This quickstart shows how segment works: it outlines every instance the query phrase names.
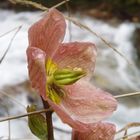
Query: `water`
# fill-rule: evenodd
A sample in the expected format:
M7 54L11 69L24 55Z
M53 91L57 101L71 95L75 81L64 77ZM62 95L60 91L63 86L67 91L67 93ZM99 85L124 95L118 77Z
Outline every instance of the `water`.
M131 38L136 27L133 23L126 22L115 25L107 23L87 17L82 17L78 20L87 25L96 32L102 36L125 55L129 60L133 62L133 65L129 65L124 59L114 52L96 37L86 31L82 30L78 27L72 25L72 40L81 41L90 41L95 43L98 49L98 53L97 62L95 70L95 74L93 75L92 82L99 87L103 88L108 91L114 94L121 94L130 92L135 91L140 91L140 75L139 70L136 65L134 61L136 57L136 51L133 46ZM26 54L26 49L28 45L27 35L27 31L31 24L38 20L40 17L40 12L35 12L33 13L29 12L15 13L11 11L4 11L0 10L0 35L18 26L22 25L23 27L17 35L13 42L12 46L9 51L6 57L0 66L0 72L1 80L0 84L1 92L0 96L1 100L0 105L1 106L0 113L1 116L7 116L6 110L7 106L10 115L14 115L27 112L23 106L27 106L29 103L28 96L33 96L30 98L37 98L36 96L30 95L29 90L24 82L28 79L27 69ZM138 107L140 104L140 100L138 95L136 98L125 98L119 101L120 103L118 109L110 119L111 121L116 123L118 128L119 128L130 122L134 122L135 121L140 122L140 110ZM11 138L21 138L36 139L30 132L27 126L27 119L21 119L19 120L11 121ZM7 47L14 32L12 32L7 35L0 38L1 49L0 50L0 58ZM4 122L0 124L0 137L7 138L8 136L8 122ZM56 129L55 134L56 140L70 140L70 134L61 132ZM54 123L55 127L60 128L69 132L72 130L66 125L62 124L60 120L54 115ZM4 90L12 97L20 102L20 104L10 99L6 96L2 94L2 90ZM66 43L69 39L69 32L67 31L65 38ZM40 101L37 102L39 105Z

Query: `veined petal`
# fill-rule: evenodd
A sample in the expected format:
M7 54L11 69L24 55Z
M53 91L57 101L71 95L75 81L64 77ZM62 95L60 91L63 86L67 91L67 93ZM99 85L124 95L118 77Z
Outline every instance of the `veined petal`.
M115 98L110 94L95 87L88 82L81 79L82 80L80 80L74 84L66 87L67 93L65 97L62 101L62 103L68 114L73 117L74 120L79 120L80 122L87 123L92 123L103 120L104 119L108 117L116 110L117 106L117 102Z
M115 125L110 123L105 123L99 122L91 125L92 129L93 130L89 130L85 132L81 132L75 131L73 129L72 136L72 140L114 140L114 138L116 130Z
M29 30L29 46L33 46L41 49L46 52L49 57L51 57L55 52L59 46L63 39L64 38L66 25L65 20L63 16L58 10L54 9L50 9L49 13L43 17L44 18L40 20L33 25L31 27Z
M97 89L92 85L89 83L82 80L79 80L79 81L72 85L65 88L66 95L61 99L61 103L60 104L56 104L50 101L48 101L54 110L56 112L63 122L68 124L73 128L79 131L83 131L89 129L89 128L88 124L95 123L110 116L116 109L117 105L117 101L113 98L113 96L99 89Z
M68 67L73 68L82 68L84 70L88 73L93 72L95 64L96 58L96 48L94 44L87 42L74 42L72 43L65 43L60 46L54 56L53 59L59 66L60 68L64 68Z
M47 100L51 107L53 108L55 112L60 118L63 122L64 123L68 124L68 125L77 130L81 129L79 130L82 132L89 130L89 126L88 125L77 120L74 120L66 111L61 105L62 104L56 104L49 99L47 97Z
M46 78L45 67L45 63L46 55L41 49L33 47L28 47L27 52L28 67L29 71L29 76L32 87L36 89L44 99L45 101L46 99Z

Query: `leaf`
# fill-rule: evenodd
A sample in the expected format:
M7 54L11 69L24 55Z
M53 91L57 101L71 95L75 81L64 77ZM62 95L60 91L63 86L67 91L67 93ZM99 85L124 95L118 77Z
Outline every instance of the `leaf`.
M32 133L41 140L47 140L48 133L47 128L47 124L44 116L40 114L34 114L36 115L32 115L28 116L28 125ZM27 106L27 110L28 114L30 112L36 111L36 106L34 105L30 105L32 106Z

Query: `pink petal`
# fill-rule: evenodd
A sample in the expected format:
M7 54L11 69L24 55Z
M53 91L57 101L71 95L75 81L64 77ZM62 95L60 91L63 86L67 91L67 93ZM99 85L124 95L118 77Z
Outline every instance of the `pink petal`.
M31 28L29 30L29 46L33 46L42 49L44 51L51 57L55 52L62 41L64 37L65 33L66 24L63 16L59 11L55 9L51 9L48 14L44 16L44 18L38 21L38 22L31 26Z
M71 43L65 43L60 46L55 54L53 59L59 66L61 68L69 67L74 68L76 67L81 68L87 72L87 73L92 72L93 72L95 64L96 58L96 48L94 44L87 42L75 42Z
M29 72L29 76L32 87L36 89L45 100L46 98L46 78L45 67L45 63L46 55L41 49L33 47L28 47L27 52L28 66Z
M54 110L55 112L60 118L63 122L64 123L68 124L69 125L73 128L77 130L81 129L80 130L81 132L86 131L90 128L89 127L87 124L77 121L79 120L74 120L67 112L66 114L66 110L60 105L58 105L53 102L49 99L47 97L47 100L50 105Z
M63 100L63 106L67 109L67 113L69 113L75 120L79 120L81 122L87 123L91 123L99 121L104 119L108 117L112 114L112 112L116 110L117 104L117 102L112 95L106 92L96 88L88 82L85 81L81 79L76 83L72 85L66 87L67 91L68 91L65 98Z
M87 132L82 132L74 131L73 129L72 136L72 140L114 140L114 136L115 136L116 129L114 124L107 123L103 123L99 122L99 123L92 124L92 130L86 131Z
M113 98L113 96L99 89L97 89L88 82L85 81L81 79L73 85L69 86L66 87L66 94L63 98L61 103L59 105L55 104L50 101L49 100L49 104L50 104L61 119L63 122L68 124L75 129L79 130L80 129L87 129L88 127L87 125L91 123L94 123L104 119L108 117L112 114L112 112L116 110L117 105L117 101ZM81 127L79 124L79 123L82 125ZM84 127L84 128L82 127L83 125Z

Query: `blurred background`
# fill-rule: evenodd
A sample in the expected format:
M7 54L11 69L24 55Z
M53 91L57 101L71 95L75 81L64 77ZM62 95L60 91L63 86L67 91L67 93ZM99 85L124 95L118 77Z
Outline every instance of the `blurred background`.
M97 37L87 31L83 30L77 26L71 24L67 21L68 26L64 42L75 41L89 41L96 44L98 51L97 61L95 71L91 79L91 82L98 87L103 89L115 95L123 94L140 91L140 18L140 0L98 0L95 1L91 0L71 0L67 3L57 8L66 15L68 15L74 18L78 21L84 24L104 38L107 41L114 47L124 54L125 56L132 64L130 64L123 58L116 53ZM26 108L28 104L36 104L40 110L42 108L42 104L38 95L30 86L28 75L26 56L26 50L28 46L28 29L32 24L41 18L41 11L28 5L13 4L6 0L0 0L0 59L2 58L12 39L18 27L22 25L22 27L15 37L7 54L0 64L0 119L6 117L26 113ZM117 128L118 129L131 122L140 122L140 96L134 96L132 97L118 98L119 105L117 110L109 120L110 121L116 124ZM10 121L11 122L0 122L0 140L12 140L16 139L23 140L33 140L38 138L33 136L28 128L27 122L27 118L23 118ZM61 122L54 113L53 117L55 132L55 140L70 140L71 128ZM51 7L61 2L63 0L33 0L50 8ZM140 130L139 127L129 130L129 134ZM5 35L4 34L12 29L16 29L11 32ZM120 135L115 137L117 139L122 136Z

